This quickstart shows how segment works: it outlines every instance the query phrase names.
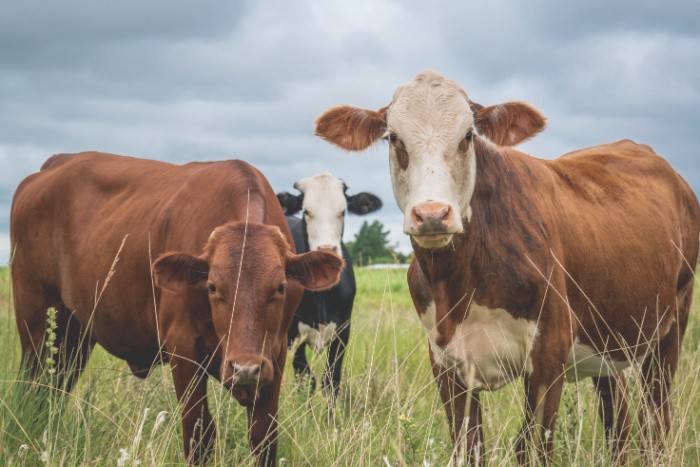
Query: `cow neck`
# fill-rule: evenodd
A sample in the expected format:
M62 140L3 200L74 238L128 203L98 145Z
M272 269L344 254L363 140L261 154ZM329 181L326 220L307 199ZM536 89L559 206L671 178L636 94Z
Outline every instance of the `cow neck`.
M520 318L523 311L532 306L537 297L536 286L532 284L532 265L522 252L538 262L542 239L546 240L540 216L533 212L533 207L527 206L527 200L523 195L523 185L532 184L530 169L523 165L522 157L516 161L491 144L475 138L476 172L476 185L470 204L472 211L471 219L463 218L464 233L454 236L450 245L436 250L422 248L412 241L416 259L429 285L438 316L450 316L453 320L461 321L466 317L468 305L474 303L491 308L503 308Z
M246 215L249 222L261 223L261 224L265 223L265 219L266 209L265 211L266 201L262 192L257 190L250 190L248 199L245 201L248 203Z

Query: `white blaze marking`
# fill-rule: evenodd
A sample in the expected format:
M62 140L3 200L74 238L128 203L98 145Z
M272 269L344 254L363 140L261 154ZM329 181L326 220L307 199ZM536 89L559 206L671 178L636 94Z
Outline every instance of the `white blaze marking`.
M317 354L323 351L326 346L328 346L336 334L337 323L333 322L322 324L317 328L299 321L298 326L300 335L299 337L300 343L306 342Z
M491 309L473 303L465 321L457 325L455 332L451 340L442 348L436 344L439 333L436 328L435 315L435 304L431 303L421 318L422 323L427 330L432 351L437 363L449 368L455 368L458 376L463 384L472 386L466 389L483 390L496 390L522 374L528 374L533 370L530 354L534 340L538 333L535 321L514 318L504 309ZM473 366L473 377L468 373Z

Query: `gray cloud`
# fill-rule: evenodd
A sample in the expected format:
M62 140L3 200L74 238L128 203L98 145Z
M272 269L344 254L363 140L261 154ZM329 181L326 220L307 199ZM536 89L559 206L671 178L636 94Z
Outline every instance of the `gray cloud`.
M700 167L695 158L700 97L700 35L696 25L700 6L689 2L571 2L498 0L493 2L406 2L358 0L349 5L342 2L217 2L204 5L181 1L99 3L73 0L54 4L12 0L3 4L0 32L0 262L7 260L9 207L15 186L53 153L94 149L177 162L238 157L252 162L266 174L276 190L290 190L293 181L326 170L344 179L352 189L374 191L385 200L385 208L368 219L380 219L392 230L392 240L408 251L410 245L401 232L401 215L393 202L385 144L381 143L364 154L347 154L312 136L312 120L328 106L347 103L370 108L380 108L389 102L394 89L424 69L432 68L462 84L473 99L488 104L510 100L528 100L549 117L548 131L524 145L522 149L542 157L554 157L573 149L627 137L649 144L670 160L698 191L700 187ZM364 218L349 219L346 241Z

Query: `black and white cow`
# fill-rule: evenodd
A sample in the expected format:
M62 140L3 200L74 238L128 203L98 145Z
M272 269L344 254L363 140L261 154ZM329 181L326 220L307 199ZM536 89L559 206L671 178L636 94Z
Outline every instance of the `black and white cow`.
M327 365L323 380L323 389L327 394L332 384L332 396L337 395L340 381L343 357L350 333L350 321L356 289L355 278L351 259L342 239L346 211L360 215L376 212L383 204L375 194L364 192L349 196L344 182L328 173L323 173L295 182L294 187L302 193L296 196L287 192L277 193L294 239L297 253L316 250L326 250L342 256L346 265L337 286L323 292L305 292L288 332L290 346L298 338L301 342L294 355L293 366L297 375L311 375L305 352L307 343L317 354L329 347ZM302 210L302 218L292 216ZM312 377L311 382L313 390L314 382Z

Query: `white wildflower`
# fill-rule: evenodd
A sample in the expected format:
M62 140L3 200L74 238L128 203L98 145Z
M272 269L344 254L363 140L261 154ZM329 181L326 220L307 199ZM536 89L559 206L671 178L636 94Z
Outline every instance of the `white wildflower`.
M48 464L49 460L49 455L48 451L43 451L40 456L40 460L45 464Z
M126 449L122 448L120 448L119 453L120 451L120 456L117 461L117 466L120 467L125 467L130 458L130 454L129 453Z
M23 444L19 447L18 452L18 457L23 457L29 449L29 447L27 444Z
M141 440L143 428L149 411L150 410L149 408L145 408L143 416L139 425L139 427L133 441L132 446L132 451L135 451L136 449L139 445Z
M166 421L168 413L167 411L162 411L157 414L155 422L151 432L151 437L153 437L161 425Z

